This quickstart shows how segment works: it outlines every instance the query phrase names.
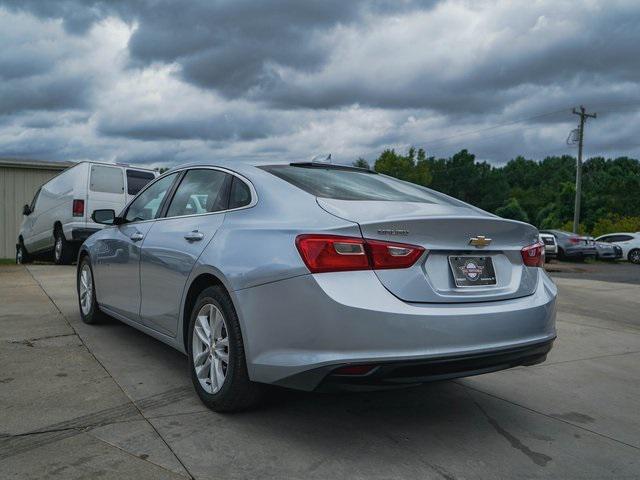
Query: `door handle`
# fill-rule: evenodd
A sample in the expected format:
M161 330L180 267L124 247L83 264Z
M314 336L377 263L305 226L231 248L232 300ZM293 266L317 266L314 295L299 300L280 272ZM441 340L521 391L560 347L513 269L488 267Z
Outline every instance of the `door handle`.
M188 233L184 235L184 237L188 242L198 241L202 240L204 238L204 234L195 230L193 231Z
M141 232L136 232L130 236L131 240L135 242L142 240L143 240L144 236Z

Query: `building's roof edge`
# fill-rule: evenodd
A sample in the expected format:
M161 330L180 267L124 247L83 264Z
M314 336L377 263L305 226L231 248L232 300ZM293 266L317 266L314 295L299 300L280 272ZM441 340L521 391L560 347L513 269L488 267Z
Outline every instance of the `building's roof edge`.
M35 160L31 159L9 158L4 158L0 157L0 167L20 168L31 169L64 170L76 164L75 162L59 162Z

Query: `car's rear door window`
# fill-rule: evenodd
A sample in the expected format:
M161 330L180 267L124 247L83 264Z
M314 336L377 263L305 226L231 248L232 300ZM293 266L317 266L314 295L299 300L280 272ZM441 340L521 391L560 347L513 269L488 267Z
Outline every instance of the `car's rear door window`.
M210 213L227 209L230 187L232 176L222 171L211 169L192 169L186 173L177 188L165 216L172 217L199 214Z
M138 170L128 169L126 170L127 182L127 193L130 195L135 195L145 186L152 180L156 177L152 172Z
M90 190L95 192L110 193L117 193L122 194L124 191L124 181L122 168L99 165L92 165L90 180Z
M317 197L344 200L363 200L409 202L432 203L454 205L460 205L461 202L423 187L372 172L349 168L313 166L285 165L262 166L261 168L297 187Z

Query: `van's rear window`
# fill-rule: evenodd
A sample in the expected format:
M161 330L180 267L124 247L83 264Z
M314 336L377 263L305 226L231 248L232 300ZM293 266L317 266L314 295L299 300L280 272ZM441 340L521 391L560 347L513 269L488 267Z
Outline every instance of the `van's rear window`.
M100 165L91 165L90 190L96 192L119 194L124 194L124 182L122 170L120 167L112 167Z
M409 202L430 203L458 205L455 200L421 186L398 180L390 177L356 169L333 167L285 165L272 165L259 167L317 197L344 200L362 200Z
M128 169L126 172L127 178L127 193L130 195L135 195L146 185L155 178L154 174L150 172L136 170L132 170Z

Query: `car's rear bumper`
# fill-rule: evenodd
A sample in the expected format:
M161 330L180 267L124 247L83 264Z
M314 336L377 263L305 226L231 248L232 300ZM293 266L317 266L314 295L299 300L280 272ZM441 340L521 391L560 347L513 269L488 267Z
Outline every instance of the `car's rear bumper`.
M63 225L63 232L67 241L77 243L79 244L83 242L93 234L103 229L104 226L93 222L89 222L82 220L68 222Z
M373 271L305 275L233 292L244 336L249 373L252 380L306 390L316 389L335 368L350 364L373 364L381 366L380 375L387 377L400 366L423 365L448 359L486 359L486 364L466 365L460 362L451 376L471 375L527 363L532 354L506 361L494 361L501 352L546 344L555 338L556 286L541 269L537 287L533 295L509 300L456 304L411 304L400 300L383 287ZM437 378L427 370L421 381Z
M338 370L341 366L330 366L320 367L319 372L313 372L314 375L321 374L323 379L316 389L325 390L357 390L373 388L395 387L483 374L524 365L529 366L545 362L548 352L552 349L553 340L536 344L465 355L446 356L424 360L387 362L364 366L373 368L364 374L345 374ZM287 378L285 383L294 383L298 380L294 377ZM298 375L305 377L312 372L304 372Z
M82 228L75 228L71 230L72 236L72 240L78 242L82 243L93 234L101 230L100 228L90 228L84 227Z
M564 257L594 257L597 255L597 251L595 247L572 247L564 250Z

